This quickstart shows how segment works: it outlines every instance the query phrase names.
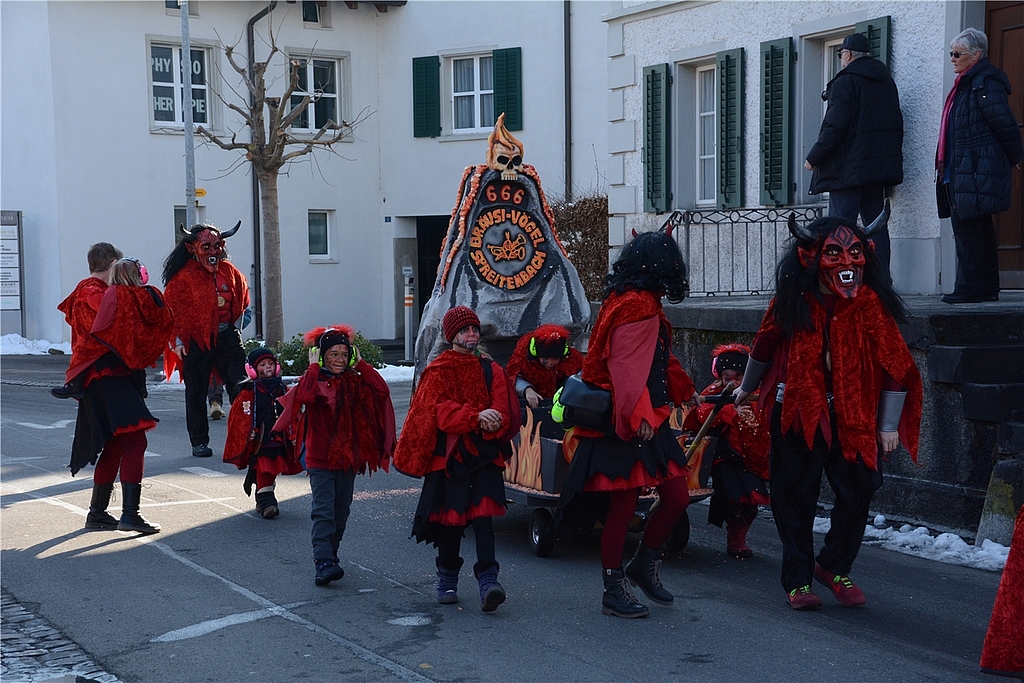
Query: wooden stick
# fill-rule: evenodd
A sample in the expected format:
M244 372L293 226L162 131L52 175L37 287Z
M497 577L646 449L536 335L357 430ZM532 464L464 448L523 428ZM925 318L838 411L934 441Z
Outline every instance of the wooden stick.
M719 411L727 404L723 399L721 402L717 403L702 425L685 453L685 459L688 461L695 451L706 435ZM723 390L723 394L730 393L734 390L737 385L733 382L729 382Z

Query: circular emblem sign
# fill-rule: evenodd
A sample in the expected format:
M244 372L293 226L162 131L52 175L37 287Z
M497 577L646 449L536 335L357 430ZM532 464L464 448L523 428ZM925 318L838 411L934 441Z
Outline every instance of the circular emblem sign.
M529 199L525 188L517 182L499 181L486 186L480 196L480 208L470 232L469 245L470 260L481 279L500 289L517 290L529 286L541 271L547 259L547 241L540 226L542 219L527 206Z

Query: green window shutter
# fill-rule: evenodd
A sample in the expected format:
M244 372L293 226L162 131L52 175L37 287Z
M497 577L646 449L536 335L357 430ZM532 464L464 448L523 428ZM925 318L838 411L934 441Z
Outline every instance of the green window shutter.
M521 131L523 125L521 47L495 50L492 52L493 60L494 113L496 117L505 112L505 126L510 131ZM489 126L495 122L488 122Z
M718 208L737 208L743 206L743 167L744 147L743 143L744 129L743 121L744 103L744 52L742 48L716 53L716 73L718 81L718 152L717 156L718 172Z
M669 97L670 76L668 63L644 67L644 138L643 153L644 175L644 203L645 211L659 213L667 211L670 205L669 176Z
M855 26L855 32L864 34L869 40L871 56L884 63L888 68L891 64L891 16L885 16L867 21L859 22Z
M791 203L792 189L792 164L791 141L792 115L792 86L793 64L791 37L761 43L761 162L760 201L762 205L785 205Z
M436 56L413 58L413 91L414 137L438 137L441 132L440 101L440 57Z

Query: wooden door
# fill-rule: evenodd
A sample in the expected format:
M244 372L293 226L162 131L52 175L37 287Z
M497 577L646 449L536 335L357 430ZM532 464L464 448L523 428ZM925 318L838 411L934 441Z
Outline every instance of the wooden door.
M989 57L991 62L1003 70L1009 78L1011 85L1010 105L1020 128L1024 129L1024 2L988 1L986 5L986 32L989 39ZM1011 206L1009 210L994 216L999 252L1000 284L1002 288L1024 289L1024 173L1015 167L1011 172L1013 181Z

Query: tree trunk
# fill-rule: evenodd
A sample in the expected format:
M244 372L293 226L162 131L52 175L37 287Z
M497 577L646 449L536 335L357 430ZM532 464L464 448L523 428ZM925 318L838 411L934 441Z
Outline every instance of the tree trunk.
M267 346L273 346L284 339L284 328L281 267L280 236L278 193L278 172L262 172L259 176L260 183L263 227L263 263L265 331Z

